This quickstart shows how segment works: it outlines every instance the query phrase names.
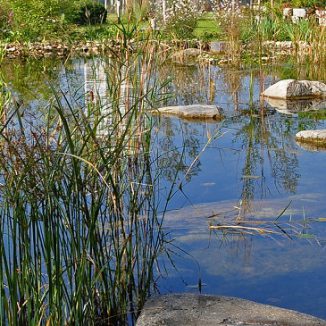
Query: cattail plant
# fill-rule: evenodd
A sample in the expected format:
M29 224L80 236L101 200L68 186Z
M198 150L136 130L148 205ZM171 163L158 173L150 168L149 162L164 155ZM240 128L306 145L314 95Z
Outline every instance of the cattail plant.
M0 145L1 150L0 165L0 279L1 283L0 318L2 324L18 325L101 324L123 325L134 320L155 283L155 267L158 255L163 251L165 238L162 229L162 215L158 214L159 207L165 207L158 195L159 179L156 154L151 151L152 120L146 113L160 98L160 87L155 71L159 57L159 49L156 43L141 42L133 52L126 47L112 50L111 58L103 61L106 74L106 98L95 99L99 94L95 87L90 94L83 94L84 105L72 95L52 86L52 97L36 124L28 113L28 109L18 106L11 112L9 106L1 105L1 119L6 118L6 124L1 124ZM5 100L1 91L1 104Z

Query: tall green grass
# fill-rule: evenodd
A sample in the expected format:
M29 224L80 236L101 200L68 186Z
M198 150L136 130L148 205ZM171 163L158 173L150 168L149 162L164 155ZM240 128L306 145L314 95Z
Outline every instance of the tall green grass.
M1 94L1 114L2 120L0 140L0 278L1 285L0 308L0 324L21 325L109 325L122 325L134 321L148 294L152 291L154 284L154 270L158 255L164 248L164 235L161 228L163 219L158 214L159 203L158 190L157 160L151 149L152 123L145 110L159 100L160 90L154 70L159 63L159 47L143 41L133 53L125 47L119 50L112 49L112 58L106 61L107 73L107 100L96 98L96 92L92 93L84 106L80 106L73 96L57 89L52 89L53 97L36 122L31 112Z

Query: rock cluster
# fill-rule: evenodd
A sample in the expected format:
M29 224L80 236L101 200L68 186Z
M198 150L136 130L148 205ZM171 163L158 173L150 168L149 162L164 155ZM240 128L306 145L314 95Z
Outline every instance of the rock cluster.
M301 20L307 19L310 17L314 16L320 26L326 26L326 7L325 9L321 8L317 9L295 8L294 8L287 7L283 9L283 15L284 19L288 19L292 21L293 23L297 23Z
M104 52L112 48L116 49L121 47L120 43L114 40L102 40L104 41L89 42L91 41L82 42L78 42L70 44L66 44L60 41L46 42L22 43L16 43L0 44L0 46L3 50L6 57L9 58L25 57L29 56L37 58L54 56L61 57L65 57L70 54L87 55L96 55ZM132 41L128 45L129 49L133 49L134 45Z

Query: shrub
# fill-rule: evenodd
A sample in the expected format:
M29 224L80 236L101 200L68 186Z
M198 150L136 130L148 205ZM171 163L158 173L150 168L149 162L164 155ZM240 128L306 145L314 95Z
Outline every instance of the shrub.
M75 16L73 19L76 24L83 25L91 25L100 24L105 22L107 17L107 11L103 5L99 3L91 2L90 2L83 5L79 6L76 11Z
M0 35L4 36L8 33L12 23L13 19L13 12L10 8L7 3L1 3L0 6Z
M193 38L193 32L196 27L198 18L200 13L196 9L192 0L170 0L168 4L166 11L166 20L164 28L166 32L172 35L177 38L182 39L186 39Z

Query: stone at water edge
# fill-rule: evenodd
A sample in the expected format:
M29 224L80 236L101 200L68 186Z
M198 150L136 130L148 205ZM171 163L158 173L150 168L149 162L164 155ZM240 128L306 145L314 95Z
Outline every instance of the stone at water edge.
M305 130L301 131L296 134L296 140L299 142L310 143L323 146L326 146L326 129L322 130Z
M280 326L326 326L326 321L321 319L294 311L257 303L251 301L229 297L193 294L173 294L150 298L146 303L136 323L136 326L189 326L198 325L213 326L217 325L226 326L234 326L238 325L249 326L265 326L269 325Z
M171 60L176 63L183 63L188 61L189 60L197 60L199 56L203 54L203 52L201 49L193 48L188 48L186 49L177 51L171 56Z
M326 84L318 81L298 80L290 79L285 80L281 80L268 88L260 95L266 97L282 99L298 99L321 98L326 98Z
M221 41L213 41L209 43L209 48L211 53L216 53L214 54L222 53L226 52L230 45L229 42Z
M162 107L152 111L152 113L156 113L177 116L181 118L190 119L208 119L221 120L223 117L223 109L215 105L210 105L194 104L192 105L172 106Z

